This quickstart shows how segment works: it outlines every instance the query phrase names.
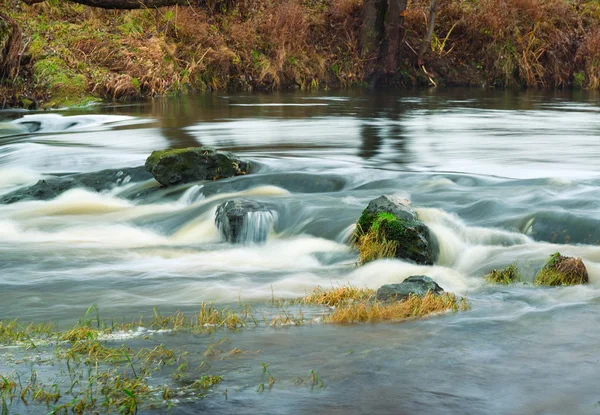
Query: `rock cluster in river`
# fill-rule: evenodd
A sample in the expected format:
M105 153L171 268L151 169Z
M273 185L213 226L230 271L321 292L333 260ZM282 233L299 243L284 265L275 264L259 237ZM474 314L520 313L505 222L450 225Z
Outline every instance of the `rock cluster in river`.
M136 167L134 168L110 169L88 173L81 173L62 176L49 177L41 180L31 186L14 191L5 195L0 199L0 203L7 204L28 200L48 200L56 197L66 191L75 188L86 188L98 191L107 190L119 185L151 179L153 177L142 167Z
M239 159L233 153L218 151L210 147L193 147L191 148L158 150L153 152L146 160L145 167L154 177L160 183L164 186L169 186L204 180L215 180L249 173L250 162Z
M384 257L391 257L414 262L418 264L429 265L433 264L434 260L437 242L427 226L421 221L408 200L387 195L383 195L371 201L358 220L354 238L354 244L358 249L362 263Z

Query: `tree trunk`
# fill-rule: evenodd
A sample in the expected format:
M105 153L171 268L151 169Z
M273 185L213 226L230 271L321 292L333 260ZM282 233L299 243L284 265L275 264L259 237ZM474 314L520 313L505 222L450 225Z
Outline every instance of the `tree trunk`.
M192 0L65 0L72 3L76 3L98 8L109 9L116 9L127 10L147 8L153 8L180 5L189 5L195 2ZM25 0L23 1L29 5L46 1L44 0Z
M388 9L385 18L385 34L384 41L382 46L383 70L386 75L392 75L397 71L399 62L400 52L400 48L402 40L402 32L404 20L404 15L407 4L407 0L388 0Z
M422 64L422 59L427 49L431 42L431 38L433 34L435 24L436 12L436 0L430 0L430 5L429 22L427 32L419 51L418 58L418 65L421 66Z
M17 76L19 67L22 42L22 30L14 20L0 11L0 79L7 78L14 78Z
M383 75L390 75L395 73L398 67L405 9L406 11L407 0L365 0L363 10L360 40L361 51L363 59L367 60L365 71L373 87Z
M384 19L387 7L387 0L365 0L364 2L361 27L360 40L361 51L363 59L371 59L379 55L380 44L384 34Z

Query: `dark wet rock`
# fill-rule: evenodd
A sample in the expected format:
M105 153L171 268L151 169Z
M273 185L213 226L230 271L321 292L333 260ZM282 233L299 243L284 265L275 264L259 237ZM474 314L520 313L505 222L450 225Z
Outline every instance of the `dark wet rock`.
M377 290L377 299L381 301L395 300L399 301L406 298L411 294L417 295L422 297L426 295L428 291L435 295L441 295L444 291L434 280L427 276L410 276L401 283L384 285Z
M40 180L35 184L29 187L12 192L4 196L0 199L0 203L7 204L28 200L46 200L54 198L60 194L72 188L81 186L79 182L71 178L63 177L57 177Z
M355 236L355 243L361 255L361 262L365 263L371 260L384 257L392 257L410 261L420 264L429 265L433 264L437 250L437 241L426 225L419 220L418 216L411 206L410 201L392 196L384 195L371 201L358 220Z
M266 241L268 234L274 223L275 215L266 205L250 200L230 200L218 206L216 213L215 222L220 231L221 235L229 242L236 243L261 243Z
M137 182L151 179L152 175L146 171L144 166L134 168L110 169L89 173L81 173L64 176L47 178L40 180L34 185L14 191L0 198L0 204L7 204L29 200L48 200L56 197L66 191L75 188L88 188L97 191L101 191L106 190L132 182Z
M117 186L121 186L133 182L139 182L152 179L152 175L148 172L146 170L144 166L141 166L132 168L112 169L104 170L97 172L75 174L68 176L79 181L83 186L98 191L106 190Z
M193 148L158 150L153 152L146 161L145 166L158 182L165 186L169 186L204 180L215 180L249 173L249 162L241 160L231 153L218 151L210 147L195 147Z
M294 193L323 193L336 192L345 188L346 181L342 176L330 174L290 173L266 173L258 175L250 175L232 178L213 183L209 182L204 184L203 191L206 197L219 193L225 193L236 192L259 186L276 186Z

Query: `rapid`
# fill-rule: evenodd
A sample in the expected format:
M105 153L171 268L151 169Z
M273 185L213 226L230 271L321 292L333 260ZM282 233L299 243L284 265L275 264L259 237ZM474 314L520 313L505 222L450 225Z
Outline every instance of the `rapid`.
M40 113L0 111L0 197L49 177L140 167L154 149L208 145L253 161L256 171L246 176L158 189L153 179L139 180L125 172L101 191L75 187L49 200L30 200L0 205L0 319L73 323L96 303L104 320L152 315L154 306L164 312L195 311L203 301L227 306L242 301L260 305L274 299L299 298L316 286L347 284L374 289L416 275L428 275L446 290L468 298L470 311L394 324L326 325L315 322L296 327L267 327L225 333L232 346L262 352L240 361L223 360L210 363L224 375L228 396L209 397L172 407L172 413L295 413L518 414L598 413L600 393L595 385L600 364L596 351L600 340L600 110L598 95L582 93L501 92L482 89L442 91L237 94L156 99L149 103L100 106ZM368 202L384 193L408 198L439 241L439 257L432 267L395 260L379 260L357 268L357 254L347 245L353 226ZM527 284L494 287L483 280L485 273L517 261L529 283L552 252L582 258L590 276L590 285L548 289ZM272 212L252 216L247 234L269 229L265 244L232 244L224 241L215 222L216 206L231 199L247 199L267 204ZM167 337L164 342L193 352L224 336L223 332L209 336ZM280 381L263 393L256 392L263 361ZM298 386L292 380L316 370L326 386L317 390Z

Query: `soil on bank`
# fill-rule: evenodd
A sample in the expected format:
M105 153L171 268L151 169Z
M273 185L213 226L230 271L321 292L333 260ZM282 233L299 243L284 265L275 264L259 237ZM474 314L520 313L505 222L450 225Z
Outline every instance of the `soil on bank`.
M156 10L114 11L97 9L56 0L29 6L18 0L0 0L0 9L17 21L23 31L21 62L16 76L4 78L0 83L0 107L52 107L84 104L95 100L118 101L211 90L327 89L373 85L368 62L375 57L363 56L359 44L362 4L361 0L289 0L285 1L247 0L233 4L209 2L212 7L169 7ZM440 3L434 34L421 66L417 66L417 54L426 30L429 0L409 1L405 17L399 67L395 74L379 80L380 84L402 87L432 85L557 88L569 87L595 89L600 88L600 5L599 1L529 0L454 0Z

